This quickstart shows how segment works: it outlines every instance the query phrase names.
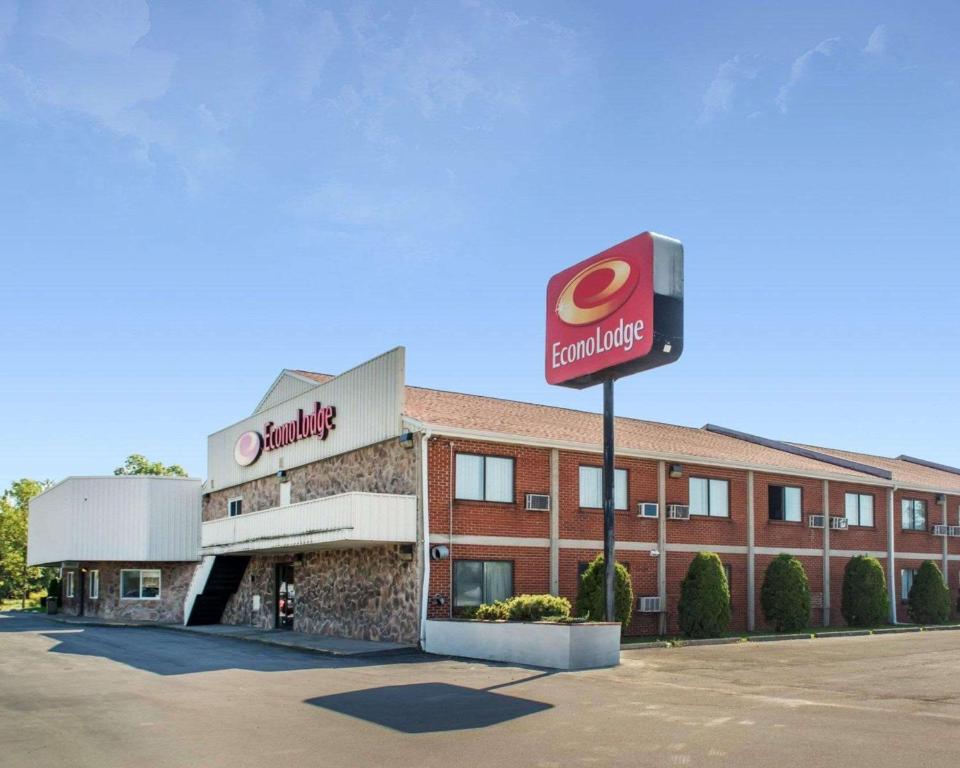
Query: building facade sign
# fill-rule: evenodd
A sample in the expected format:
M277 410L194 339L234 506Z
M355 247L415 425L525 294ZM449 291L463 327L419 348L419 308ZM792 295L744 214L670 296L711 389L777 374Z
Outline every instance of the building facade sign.
M253 465L264 451L272 451L306 438L315 437L322 441L326 440L332 430L336 428L335 420L337 414L335 405L324 405L317 400L311 410L298 409L296 418L280 424L269 421L264 425L262 433L252 430L245 431L238 437L234 447L234 460L242 467Z

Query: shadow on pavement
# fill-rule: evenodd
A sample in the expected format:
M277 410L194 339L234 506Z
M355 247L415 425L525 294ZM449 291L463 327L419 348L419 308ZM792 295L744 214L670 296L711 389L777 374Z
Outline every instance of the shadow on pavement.
M260 672L275 672L330 668L349 668L399 664L428 663L433 659L421 653L396 654L380 657L332 657L289 648L265 645L226 637L197 635L159 628L143 627L101 627L59 623L37 614L17 614L0 612L0 633L36 633L57 642L48 652L53 653L102 658L159 675L176 675L236 669Z
M491 691L441 683L421 683L365 689L309 699L306 703L401 732L413 734L483 728L553 708L551 704L495 693Z

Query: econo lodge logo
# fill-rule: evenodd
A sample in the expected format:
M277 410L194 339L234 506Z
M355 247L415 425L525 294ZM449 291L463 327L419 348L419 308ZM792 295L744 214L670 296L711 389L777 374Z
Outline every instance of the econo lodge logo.
M246 467L257 461L263 451L273 451L309 437L315 437L324 442L336 427L335 422L337 411L335 406L315 402L312 411L298 410L295 418L280 424L270 421L264 425L263 433L255 431L245 431L237 438L234 448L234 460L242 467Z
M243 467L251 465L258 459L262 452L263 444L262 436L257 431L246 431L237 438L234 448L234 457L237 464Z
M576 380L576 385L588 386L592 376L647 354L652 344L653 298L653 244L646 232L554 275L548 284L547 301L546 377L549 384L560 384Z

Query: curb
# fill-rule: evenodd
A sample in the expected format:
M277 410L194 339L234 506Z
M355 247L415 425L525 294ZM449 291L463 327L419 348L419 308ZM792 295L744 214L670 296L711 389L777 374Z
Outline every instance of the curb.
M621 644L620 649L622 651L628 651L643 650L657 648L668 648L672 646L672 642L663 640L665 641L654 641L629 644Z
M914 627L897 627L879 628L872 630L872 633L876 635L897 634L918 633L924 630L920 627Z
M857 630L846 630L815 633L814 634L817 639L827 639L833 637L845 637L868 636L873 634L873 630L867 629L861 629Z
M793 640L811 640L816 636L812 633L791 633L789 634L770 634L746 637L746 642L761 642L759 643Z

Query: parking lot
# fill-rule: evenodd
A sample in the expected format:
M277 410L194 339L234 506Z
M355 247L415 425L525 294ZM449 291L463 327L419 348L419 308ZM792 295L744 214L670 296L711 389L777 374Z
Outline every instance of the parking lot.
M254 766L277 765L376 766L570 765L710 766L935 765L955 764L958 752L951 730L960 723L960 631L625 652L619 668L579 673L559 673L411 654L381 658L340 659L222 638L196 636L159 629L68 626L40 616L2 614L0 624L0 766Z

